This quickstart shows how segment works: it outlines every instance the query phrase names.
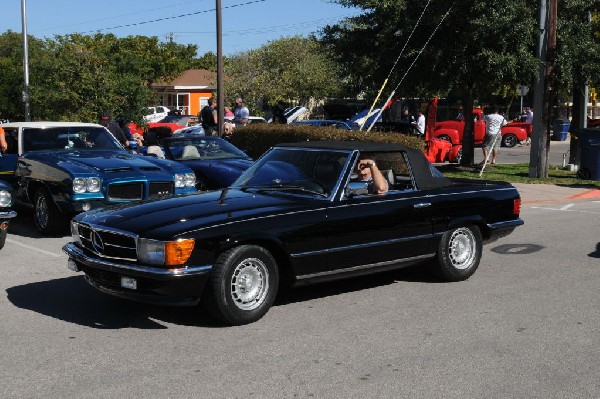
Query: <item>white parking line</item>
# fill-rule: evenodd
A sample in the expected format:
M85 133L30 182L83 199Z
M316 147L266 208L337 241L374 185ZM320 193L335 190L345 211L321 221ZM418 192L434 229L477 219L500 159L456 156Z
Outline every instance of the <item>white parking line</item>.
M14 244L24 248L28 249L57 258L62 256L61 254L57 254L53 252L43 250L14 240L10 238L7 238L6 241L8 243Z
M576 204L568 204L560 208L544 207L531 207L531 209L536 209L553 210L557 211L574 212L580 213L595 214L600 214L600 212L591 211L587 211L571 209L569 209L575 205Z

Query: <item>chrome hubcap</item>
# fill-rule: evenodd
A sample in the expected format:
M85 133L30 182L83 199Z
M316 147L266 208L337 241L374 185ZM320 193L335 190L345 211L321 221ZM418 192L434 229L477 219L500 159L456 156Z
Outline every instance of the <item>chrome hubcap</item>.
M269 290L268 277L268 271L266 266L261 260L254 258L246 259L236 266L231 278L231 296L236 306L242 310L253 310L260 306L264 301Z
M46 228L48 221L48 205L44 196L40 196L37 201L35 211L35 216L37 223L41 228Z
M456 269L463 270L468 269L474 262L476 254L476 247L475 238L472 232L468 229L464 228L460 228L453 232L449 244L449 257L452 264Z

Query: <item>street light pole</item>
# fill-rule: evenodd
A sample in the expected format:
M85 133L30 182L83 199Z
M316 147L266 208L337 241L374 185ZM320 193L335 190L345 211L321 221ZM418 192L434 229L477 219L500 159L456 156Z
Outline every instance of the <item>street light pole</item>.
M224 111L224 97L225 97L223 85L223 67L222 44L222 15L221 0L216 0L216 24L217 46L217 100L218 108L217 112L219 125L218 128L218 135L223 137Z
M28 55L27 26L26 19L26 0L21 0L22 22L23 49L23 61L24 81L22 97L23 97L25 117L25 121L29 122L31 119L30 113L29 96L29 78Z

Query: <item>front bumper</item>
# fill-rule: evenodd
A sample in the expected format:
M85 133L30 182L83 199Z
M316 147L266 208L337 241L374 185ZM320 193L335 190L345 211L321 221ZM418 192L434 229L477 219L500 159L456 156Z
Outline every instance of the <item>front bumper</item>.
M62 250L69 256L69 260L74 262L78 270L85 272L87 282L100 291L115 296L142 302L177 306L194 305L200 301L203 289L212 269L212 265L192 266L181 269L167 269L114 261L100 258L89 254L73 243L67 243ZM135 279L137 286L136 290L122 287L122 277Z
M0 211L0 221L2 221L14 218L18 215L17 214L16 212L11 210L12 211Z

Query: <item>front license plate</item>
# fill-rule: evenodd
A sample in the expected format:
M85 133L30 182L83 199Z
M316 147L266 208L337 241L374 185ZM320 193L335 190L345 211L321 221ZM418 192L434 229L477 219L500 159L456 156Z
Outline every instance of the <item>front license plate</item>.
M124 288L135 290L137 289L137 283L136 279L129 277L121 276L121 286Z

